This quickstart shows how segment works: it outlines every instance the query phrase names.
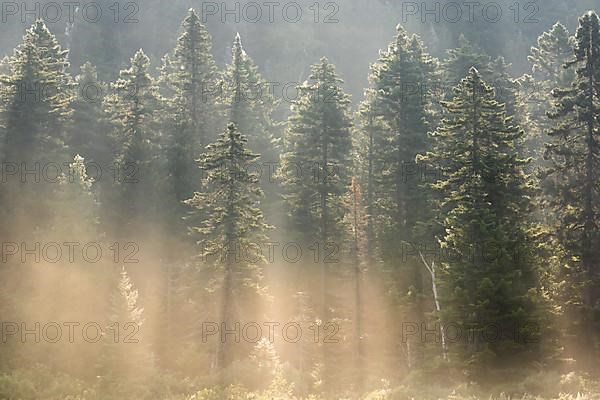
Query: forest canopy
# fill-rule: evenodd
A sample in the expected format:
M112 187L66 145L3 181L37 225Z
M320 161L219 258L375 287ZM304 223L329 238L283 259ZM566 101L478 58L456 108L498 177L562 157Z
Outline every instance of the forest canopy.
M476 2L356 0L340 2L146 2L2 2L0 21L0 400L234 399L600 399L600 19L597 1Z

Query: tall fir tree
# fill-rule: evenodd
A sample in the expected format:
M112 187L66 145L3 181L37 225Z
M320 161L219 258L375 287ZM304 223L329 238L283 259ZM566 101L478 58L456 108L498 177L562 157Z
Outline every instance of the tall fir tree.
M465 362L475 379L490 379L485 371L500 370L530 353L535 354L535 345L527 345L537 339L537 313L533 296L538 283L531 224L526 220L531 210L531 186L524 172L525 161L518 157L518 147L524 133L507 118L504 105L498 102L493 89L483 81L476 69L472 68L468 75L455 89L453 100L442 103L447 113L441 125L433 134L434 148L425 158L439 167L443 175L433 186L439 197L437 212L442 230L438 239L449 255L442 265L445 309L444 313L445 323L450 323L460 330L462 340L455 342L454 350L459 352L458 358Z
M453 93L452 90L468 73L473 66L478 70L482 77L488 77L491 72L490 67L490 57L474 46L464 35L460 35L458 42L458 47L447 50L447 57L442 64L443 78L443 84L448 98L452 97Z
M382 258L387 271L391 272L395 278L390 280L400 285L392 289L400 294L394 300L403 310L404 318L419 324L424 317L421 267L418 260L408 261L402 251L405 245L424 241L419 235L419 225L428 219L427 208L423 206L427 200L423 179L427 169L423 163L417 163L416 157L429 149L429 143L427 133L431 116L431 103L434 89L436 61L428 55L416 35L410 36L398 25L396 38L373 66L370 79L372 87L366 116L369 120L365 124L369 132L368 157L371 171L368 197L372 203L369 207L371 217L377 221L377 236ZM416 366L422 357L418 348L418 342L409 343L408 367Z
M269 226L265 223L262 211L257 206L263 194L256 174L251 171L252 165L259 156L249 151L246 137L239 132L234 124L230 124L227 129L214 144L208 146L206 152L199 161L199 167L206 175L202 190L186 201L203 219L201 225L192 229L201 234L200 245L200 255L204 262L204 266L213 270L212 279L216 281L217 288L213 289L221 297L216 301L220 308L213 313L229 329L244 318L249 318L259 305L260 299L259 295L265 290L261 285L262 273L260 265L263 260L260 250L266 239L265 233ZM215 368L220 371L235 359L230 340L218 340L214 364Z
M0 77L2 98L0 107L1 147L1 159L4 165L14 165L18 173L9 178L5 185L12 189L3 191L3 203L10 208L20 203L17 209L4 217L14 221L5 225L14 226L29 220L40 227L49 215L46 203L41 201L52 191L47 179L41 179L42 170L51 164L60 167L68 160L64 155L65 121L71 114L72 88L71 79L67 72L68 64L67 51L62 49L55 37L41 20L37 20L26 32L21 43L15 50L4 69L8 69L9 73ZM23 179L21 174L26 171L34 171L28 178ZM43 184L34 185L35 181Z
M277 103L270 91L270 85L261 75L253 61L244 50L239 32L233 41L231 63L227 66L224 74L222 87L225 106L229 120L235 123L239 130L248 137L250 147L256 151L261 150L261 157L274 155L274 142L277 138L273 116Z
M286 146L282 159L284 194L294 228L300 235L300 239L303 244L310 245L317 243L319 257L321 288L320 298L321 312L326 313L325 309L327 262L324 256L331 247L342 243L331 243L341 234L341 222L344 216L344 211L342 199L350 183L350 154L352 145L350 136L351 122L349 115L349 99L340 86L341 82L336 73L333 65L323 57L320 62L313 66L309 81L298 87L299 95L293 104L293 113L288 122L288 127L285 138Z
M108 123L102 105L108 90L108 85L98 79L96 68L92 63L87 62L80 67L80 74L75 77L76 93L72 103L73 115L69 122L69 133L67 137L67 144L71 152L85 157L87 162L97 163L99 167L106 169L113 163L111 155L112 151Z
M495 89L497 100L505 105L507 115L512 116L516 122L521 123L522 119L521 112L517 107L517 99L519 86L517 79L513 78L510 72L511 64L507 63L504 57L500 56L490 62L490 70L491 70L489 78L490 85Z
M570 87L575 75L573 69L566 69L562 67L572 58L574 44L573 39L566 27L558 21L550 30L543 33L537 38L537 45L531 48L528 58L531 68L531 75L526 75L519 80L519 106L524 114L522 122L527 128L526 146L529 154L533 156L537 165L543 164L543 155L545 139L545 135L552 127L552 121L546 116L554 107L552 92L555 88L566 89Z
M55 37L40 19L27 30L22 43L15 50L13 56L7 61L11 74L2 76L3 102L2 112L3 128L3 160L8 161L26 162L49 152L62 150L64 145L64 120L71 115L72 88L67 70L68 66L67 51L62 49Z
M118 224L126 232L138 223L152 215L156 216L160 202L160 193L159 189L164 182L160 144L160 139L157 113L160 109L160 100L155 81L148 71L150 60L141 49L132 57L130 67L120 72L120 78L111 85L112 92L105 100L105 107L114 130L113 132L116 148L113 176L116 182L116 213L114 221L125 219L125 223Z
M376 205L375 202L375 169L376 165L375 154L375 139L379 129L383 129L377 125L373 107L374 92L367 90L365 94L365 99L359 107L356 118L359 124L355 127L354 142L357 174L364 189L365 202L367 223L366 227L367 247L366 252L369 265L373 265L376 259L375 238L375 228L374 213Z
M327 324L341 317L339 309L343 308L338 294L332 290L340 272L336 264L340 263L345 244L342 239L344 229L343 222L345 211L343 198L350 184L352 143L351 134L352 123L349 112L350 99L341 88L342 81L337 75L334 66L324 57L318 63L312 66L312 72L308 81L298 87L298 95L292 106L292 114L288 120L288 127L284 137L285 145L282 161L284 199L288 208L291 224L305 255L296 269L296 293L301 302L299 312L306 318L306 311L312 310L313 314L307 318ZM339 371L333 366L340 362L340 356L335 347L323 345L312 356L305 354L302 345L298 350L298 367L304 371L312 370L311 374L320 384L320 390L330 390L323 382L332 382L339 377Z
M559 22L556 22L549 31L543 32L537 39L537 46L532 47L528 59L531 66L534 79L544 83L543 91L548 92L558 86L562 87L571 85L573 76L573 72L564 68L564 64L572 57L574 41L566 27Z
M265 193L264 206L271 211L271 215L275 214L275 205L280 203L279 189L274 174L275 166L279 164L280 125L274 121L273 116L278 104L271 92L271 86L261 75L256 65L243 48L241 38L238 32L233 42L231 63L227 66L223 75L221 87L223 99L221 101L228 119L232 122L247 136L251 150L261 153L261 163L258 167L261 172L261 185Z
M549 115L555 125L549 132L550 138L547 144L545 155L550 164L546 172L550 177L548 202L556 214L556 234L559 241L565 249L566 263L574 272L571 277L584 284L584 291L581 297L581 308L583 314L579 323L583 331L578 334L588 339L579 353L590 363L597 352L599 327L597 315L600 311L600 279L599 274L600 238L598 231L600 212L600 188L598 176L600 165L600 21L597 13L589 12L580 19L575 38L574 59L568 62L564 67L575 70L576 77L570 89L554 89L555 110Z
M165 58L161 73L161 89L167 100L168 114L164 123L169 134L167 148L169 179L175 202L179 203L191 197L196 189L197 182L200 178L195 163L205 148L214 138L213 132L223 127L217 105L219 95L216 66L211 51L212 47L211 36L201 22L201 17L191 8L181 24L182 32L172 53ZM183 210L179 209L179 218Z

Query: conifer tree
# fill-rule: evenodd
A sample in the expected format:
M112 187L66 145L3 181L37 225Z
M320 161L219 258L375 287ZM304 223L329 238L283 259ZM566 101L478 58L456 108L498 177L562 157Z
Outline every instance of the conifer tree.
M454 90L454 99L443 104L447 115L442 124L433 134L434 149L425 157L441 169L443 175L433 186L440 198L436 211L443 231L438 239L449 255L442 265L444 288L445 319L461 330L462 340L457 342L461 360L468 361L469 369L476 379L490 378L478 367L485 365L489 372L496 362L499 369L507 359L514 361L534 350L526 345L537 333L535 304L531 297L537 283L531 226L526 219L531 210L530 198L531 186L523 170L526 162L518 157L518 147L524 133L507 118L504 105L496 100L494 90L483 81L476 69L472 68L468 75Z
M148 69L150 61L141 49L132 57L130 67L120 72L120 78L112 85L112 93L105 99L105 107L114 130L113 134L117 145L114 167L114 177L117 183L118 218L126 217L125 227L133 225L142 215L146 218L153 215L149 210L157 210L160 194L157 189L161 184L159 144L157 115L160 105L156 84Z
M387 270L392 272L400 286L396 289L400 294L401 304L408 307L405 317L416 323L423 320L423 293L420 261L408 262L401 252L404 246L397 244L421 242L423 238L418 237L418 226L428 219L426 203L428 194L422 184L426 168L416 162L417 155L426 152L429 147L427 132L431 115L431 104L436 63L426 52L416 35L410 37L402 27L398 25L396 38L389 46L386 52L382 52L377 63L372 66L371 81L372 87L366 116L369 120L366 125L370 132L369 156L372 182L367 186L373 193L367 194L371 201L377 201L368 208L378 227L377 234L382 258ZM408 366L415 366L419 361L418 346L415 342L408 354Z
M109 125L102 106L104 99L108 91L108 86L98 79L96 67L87 61L82 65L80 74L75 77L76 95L72 102L73 114L69 121L69 131L67 142L70 152L84 157L87 162L92 162L105 171L108 171L113 161Z
M313 66L309 80L299 87L297 99L293 102L292 111L285 136L285 148L282 161L284 199L289 212L293 230L302 246L307 250L297 274L296 294L303 301L299 311L303 318L328 323L341 317L339 295L331 290L339 272L337 266L340 262L345 243L342 239L344 231L343 220L346 212L343 199L350 184L351 162L350 158L352 147L348 96L344 93L334 67L325 57ZM337 377L340 373L333 366L339 361L340 353L330 346L318 345L319 352L310 357L302 346L298 349L299 367L306 372L312 369L313 380L323 383ZM306 311L311 311L313 315L307 316Z
M548 202L557 216L556 236L566 251L567 265L575 270L574 278L586 286L582 297L584 316L581 322L588 342L583 345L585 354L593 356L595 345L598 340L598 328L594 317L600 308L600 283L599 275L600 237L598 233L599 220L600 188L598 174L600 167L599 147L600 131L600 22L597 13L589 12L580 18L579 25L575 37L574 59L568 62L565 66L570 69L574 69L576 76L571 88L565 89L556 88L553 92L556 109L549 115L555 125L549 132L550 138L547 144L545 156L550 165L546 172L550 178Z
M556 22L549 31L542 33L537 40L537 47L532 47L528 59L531 66L534 79L542 82L544 86L542 90L548 93L556 87L564 87L570 85L574 75L571 70L563 68L564 64L572 57L574 41L566 27L559 22Z
M461 34L458 40L458 47L447 50L447 58L442 65L444 85L448 98L452 97L452 90L468 73L473 66L478 70L482 77L488 77L491 72L490 67L490 57L475 47L465 36Z
M269 227L264 221L263 212L256 206L263 195L258 178L255 173L250 172L252 164L259 156L249 151L246 137L238 132L234 124L230 124L227 129L214 144L208 146L206 152L199 161L199 167L206 175L202 190L195 193L194 197L186 201L203 219L201 225L193 228L197 232L202 235L199 242L201 247L200 254L206 266L213 269L213 279L217 281L218 287L213 290L220 294L219 309L215 311L219 320L230 328L234 322L251 315L252 305L259 302L257 295L263 292L261 285L262 273L259 266L263 260L260 249L265 240L265 232ZM215 368L221 370L232 361L229 341L219 340L216 355Z
M172 53L163 60L161 83L163 94L167 99L168 115L164 124L169 135L167 149L169 180L176 201L181 202L192 196L200 177L194 163L214 137L213 132L223 126L219 118L217 102L219 96L215 63L211 51L211 37L195 11L190 8L181 26L182 32Z
M566 89L570 87L575 75L573 69L566 69L562 67L572 58L574 44L573 39L566 27L558 21L550 30L541 34L537 40L537 46L531 48L528 58L531 68L531 75L525 75L520 81L519 104L524 113L522 122L527 128L527 147L531 155L535 157L535 161L538 165L543 163L543 155L545 135L552 127L552 121L546 116L554 108L552 92L555 88Z
M374 217L375 203L374 199L375 185L375 139L377 132L376 120L373 115L373 93L368 91L365 94L366 98L360 106L357 115L358 125L355 130L354 141L357 173L365 190L366 224L366 233L367 242L366 255L369 265L373 264L375 259L375 226Z
M40 171L51 163L60 168L67 159L64 154L65 121L71 114L72 89L70 83L71 79L66 71L68 67L67 51L62 49L54 36L41 20L37 20L25 33L22 43L16 48L3 69L9 69L8 74L0 76L1 103L0 108L0 159L4 165L16 165L19 170ZM24 183L18 174L9 178L4 185L11 188L0 193L6 210L16 207L14 211L4 216L7 220L7 227L21 225L31 221L38 226L43 226L50 215L46 202L40 202L50 194L51 189L46 180L40 185L31 184L37 179L29 176ZM42 172L36 172L38 181Z
M40 155L62 150L64 137L63 122L71 113L72 90L69 77L66 71L68 67L67 51L62 49L55 37L47 28L42 21L38 20L26 32L22 42L7 63L11 74L2 76L2 96L4 104L2 108L3 144L3 160L7 161L26 162L30 160L40 160Z
M243 49L241 38L238 32L233 42L231 62L226 68L223 78L223 86L224 104L227 110L228 117L248 138L251 148L261 152L261 158L268 154L273 156L273 141L277 139L274 130L275 126L272 120L272 115L277 104L271 93L268 82L263 79L253 61Z
M324 255L328 253L333 240L340 235L344 211L342 199L350 183L350 162L349 158L352 146L350 134L349 99L340 87L341 81L338 77L333 66L325 57L313 67L309 81L298 87L299 95L293 104L293 115L289 118L286 136L286 148L282 159L283 181L285 196L293 225L300 236L301 242L309 246L317 242L321 279L321 312L325 313L327 262Z
M103 392L116 399L135 394L142 397L150 393L149 384L155 372L155 360L150 348L144 340L143 329L145 321L143 316L144 308L138 305L139 292L135 288L124 266L117 284L109 299L108 322L103 329L102 349L98 365L99 379L99 386Z
M253 61L243 49L239 32L233 41L231 62L226 68L222 78L222 104L229 120L234 123L248 138L250 149L261 154L261 185L265 193L264 203L266 208L272 210L279 199L279 188L274 179L273 172L273 166L279 164L279 156L278 145L280 141L279 125L273 120L273 114L278 104L270 91L270 84L262 77Z
M498 102L505 104L507 115L512 116L516 122L520 123L522 119L521 116L521 112L517 112L518 81L510 75L511 64L506 63L505 57L500 56L490 62L490 75L489 79L490 84L495 90Z

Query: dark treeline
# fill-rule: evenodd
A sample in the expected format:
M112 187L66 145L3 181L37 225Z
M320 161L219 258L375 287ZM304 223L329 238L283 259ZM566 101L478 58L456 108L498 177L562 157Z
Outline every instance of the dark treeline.
M578 392L597 397L600 336L600 182L600 19L594 11L584 11L573 31L557 20L569 17L557 6L542 16L552 18L522 61L505 24L463 27L445 27L457 41L440 43L434 31L411 34L411 23L400 24L372 64L361 102L354 105L332 60L319 57L318 38L277 39L266 24L230 36L229 58L215 57L210 27L194 9L184 12L175 44L166 52L170 36L138 37L123 24L97 24L65 26L58 38L43 20L36 20L0 65L1 252L0 279L0 399L117 399L474 398L495 395L576 398ZM301 75L292 100L274 95L269 70L281 77ZM306 39L302 63L265 56L268 49L302 46ZM251 54L244 49L243 39L256 35L269 40ZM349 71L353 62L336 53L333 57ZM377 12L401 7L376 3ZM365 79L350 75L352 90ZM338 35L351 28L347 23L336 25ZM270 67L260 70L251 55ZM380 28L392 34L395 22ZM139 50L151 41L152 53Z
M182 17L190 7L206 15L201 17L213 37L215 62L222 67L229 62L232 37L238 32L244 37L245 45L270 81L285 84L289 82L303 83L309 72L309 66L325 54L337 65L350 93L357 99L362 96L370 64L379 49L388 45L391 27L401 23L408 31L417 33L426 40L430 53L439 58L445 57L446 50L455 47L461 34L492 57L504 55L519 75L530 70L526 57L536 38L558 20L570 30L576 29L579 15L598 6L596 0L527 0L523 2L483 0L470 5L467 1L450 2L431 0L406 1L386 0L347 0L336 2L306 0L275 2L256 1L260 10L246 4L253 2L180 0L146 0L142 2L119 0L89 0L59 3L58 11L44 1L25 0L7 3L1 11L0 36L0 53L9 53L22 36L23 30L33 23L37 16L42 17L63 46L69 48L72 72L77 75L79 66L90 60L96 66L101 80L112 82L127 65L132 54L142 47L154 66L158 66L162 57L174 47ZM296 3L302 9L297 17Z

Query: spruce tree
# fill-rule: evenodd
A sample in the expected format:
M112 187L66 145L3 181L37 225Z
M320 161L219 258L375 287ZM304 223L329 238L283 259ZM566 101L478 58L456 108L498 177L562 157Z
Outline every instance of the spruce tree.
M149 384L155 373L155 360L150 348L144 339L144 308L138 305L139 292L134 286L124 266L118 280L110 296L107 323L103 328L102 348L98 364L99 387L102 392L116 399L135 395L143 398L151 393Z
M546 115L555 107L552 92L555 88L566 89L570 87L575 75L573 69L566 69L562 67L572 58L574 42L565 26L558 22L550 30L541 34L537 40L537 46L532 47L528 58L531 68L531 75L526 75L520 79L519 105L524 114L523 123L527 128L527 147L531 155L535 157L535 162L539 165L543 164L543 155L545 135L552 127L553 123Z
M342 220L344 216L344 211L342 199L350 183L350 154L352 145L350 136L351 122L349 115L349 99L340 86L341 82L336 73L334 67L325 57L313 67L309 81L298 87L299 95L293 104L293 112L288 121L288 127L285 138L286 148L282 158L282 166L284 194L294 228L300 235L301 242L307 246L315 245L319 254L317 262L320 266L321 282L321 312L325 313L327 262L325 255L334 245L339 247L341 243L334 243L335 238L340 237Z
M277 138L274 131L275 125L271 117L277 104L270 91L269 83L263 79L253 61L248 55L243 48L239 32L233 41L231 63L227 66L223 78L223 95L228 117L238 128L242 132L248 137L250 146L255 151L260 150L262 158L266 155L272 156L274 152L274 142Z
M507 115L512 116L516 122L520 123L522 119L521 115L521 111L517 109L518 81L512 77L510 73L511 65L507 63L504 57L500 56L490 62L490 71L491 69L489 80L490 84L495 90L497 100L505 105Z
M598 15L592 11L581 17L575 37L574 58L564 66L575 71L576 76L570 89L554 89L555 110L549 115L555 125L549 132L550 138L547 144L545 155L551 166L545 171L550 177L548 202L554 211L557 219L556 234L566 253L566 264L576 272L572 276L586 287L582 295L583 317L581 324L584 330L581 334L589 340L583 345L585 354L593 356L598 337L598 328L595 316L600 308L600 280L599 275L600 237L598 233L599 220L600 188L598 174L600 163L599 152L600 118L600 23Z
M62 150L64 145L64 121L71 113L72 89L69 76L66 71L68 67L67 51L62 49L55 37L47 28L42 21L38 20L26 32L22 43L15 50L13 56L7 61L11 74L2 76L3 105L2 109L3 133L3 161L25 162L33 160L41 161L40 155L46 155Z
M416 35L410 37L402 27L398 25L396 38L373 66L370 79L372 85L365 125L369 131L369 152L371 183L368 187L371 204L369 212L377 222L377 236L385 269L393 274L394 290L400 294L395 300L406 310L402 315L411 322L420 324L424 319L422 278L420 261L416 259L407 262L402 250L406 245L424 241L420 236L418 226L429 218L427 212L427 192L422 184L427 169L423 163L417 163L416 157L429 149L427 132L431 115L431 106L436 62L426 52ZM409 343L408 367L416 365L422 357L416 343Z
M284 153L282 157L282 167L284 198L290 217L290 222L303 251L304 256L296 269L296 297L302 301L298 311L302 318L327 324L340 318L339 294L332 291L337 277L345 242L343 240L345 208L343 198L350 184L352 142L351 137L351 121L349 113L349 98L343 91L334 67L325 57L312 67L312 72L308 81L298 87L298 95L292 106L292 114L288 120L288 127L284 137ZM332 366L340 362L340 355L332 346L318 345L319 353L308 355L302 345L298 350L298 362L300 370L307 371L313 369L311 376L321 383L335 378L340 372ZM308 317L307 312L314 313Z
M212 277L217 283L218 287L212 290L220 294L219 308L216 312L218 319L230 329L236 321L240 324L240 318L248 318L259 301L257 295L264 291L261 285L262 274L260 265L263 260L260 250L266 239L264 232L270 227L264 222L263 212L256 206L263 195L257 175L249 170L259 156L249 151L246 137L239 132L234 124L230 124L227 129L214 144L209 145L205 153L199 161L199 166L205 175L202 189L185 202L203 219L201 225L192 229L201 234L199 243L201 247L200 255L206 267L213 270ZM216 369L221 370L233 360L233 356L229 341L218 340L215 365Z
M462 339L454 343L461 360L467 362L468 369L476 379L490 378L485 373L494 367L502 369L507 361L516 361L536 349L527 346L537 333L535 304L531 297L537 283L531 225L527 220L531 207L530 199L531 187L523 170L526 162L518 157L518 147L524 133L520 128L513 126L511 118L506 116L504 105L498 102L493 89L483 81L476 69L472 68L468 75L455 89L453 100L443 103L446 114L441 126L433 133L434 149L425 157L439 168L443 174L433 186L438 195L437 212L442 230L438 238L448 257L442 265L444 292L444 320L460 330Z
M0 76L1 103L0 108L0 159L4 165L11 164L17 168L18 173L8 177L8 181L3 184L10 190L3 190L1 194L5 210L16 209L5 215L7 228L22 225L26 232L27 220L38 226L43 226L50 215L46 202L41 201L51 194L51 185L46 184L49 180L41 177L43 169L51 164L61 169L67 159L64 154L65 121L71 113L72 88L70 83L71 79L66 71L68 67L67 51L63 49L42 21L38 20L25 32L22 43L16 48L3 69L8 70L8 74ZM24 170L37 171L23 182L21 178ZM35 180L42 184L34 184Z
M270 92L270 84L262 77L253 61L243 49L241 38L238 32L233 42L231 63L227 66L223 75L221 87L223 99L221 101L229 120L235 124L248 138L250 149L261 154L261 164L259 168L261 172L261 185L265 193L265 209L270 209L273 216L275 206L280 198L278 186L273 178L274 166L279 164L279 153L278 145L280 140L279 125L272 118L278 103Z
M113 134L117 149L114 164L114 178L116 182L116 219L126 218L123 227L132 226L143 217L153 216L158 209L160 196L158 189L162 183L160 149L157 112L160 106L160 102L155 81L148 71L150 60L141 49L132 57L130 67L120 72L120 78L111 85L112 92L105 100L105 107L113 127Z
M543 91L548 92L557 87L570 86L574 73L570 70L563 68L564 64L572 57L574 41L566 27L559 22L556 22L549 31L542 33L537 39L537 46L532 47L528 59L531 66L534 79L543 83Z
M168 114L163 122L166 130L169 134L167 148L169 179L175 201L179 203L192 196L200 177L194 164L214 136L212 132L222 129L217 102L220 93L217 86L216 66L211 51L211 36L201 22L201 17L191 8L181 24L182 32L172 53L165 58L161 74L161 89L167 100Z
M379 120L374 117L373 105L374 93L368 90L365 94L366 98L360 106L357 115L358 123L355 130L354 139L355 154L356 158L355 164L363 187L365 188L366 226L367 247L366 252L369 265L374 264L376 258L375 229L374 213L376 208L375 199L375 169L376 165L375 154L375 138L378 133L378 127L376 123Z
M98 79L97 68L88 61L80 67L80 74L75 77L76 89L76 95L72 102L73 114L69 122L70 128L67 143L71 152L85 156L87 161L102 162L101 166L106 167L106 153L111 151L108 140L108 127L102 106L104 98L108 91L108 86ZM112 160L108 160L109 165Z
M491 72L489 64L491 60L489 56L473 46L465 36L461 34L458 40L458 47L448 50L446 59L442 65L444 86L448 97L452 97L452 90L468 73L473 66L478 70L482 77L488 77Z
M67 144L71 154L83 156L87 163L92 163L97 172L106 182L110 182L110 172L113 165L113 142L110 135L110 125L103 108L104 97L108 94L108 85L98 79L96 67L87 61L82 65L80 74L75 77L76 93L72 103L73 113L68 124Z

